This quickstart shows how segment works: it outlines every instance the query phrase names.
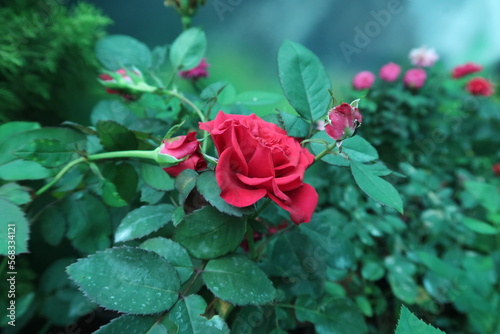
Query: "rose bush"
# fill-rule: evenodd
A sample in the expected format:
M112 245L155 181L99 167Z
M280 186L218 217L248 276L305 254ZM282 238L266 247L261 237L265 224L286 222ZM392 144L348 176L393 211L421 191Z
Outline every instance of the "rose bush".
M217 182L222 191L221 197L230 204L239 207L245 207L253 204L263 197L268 197L282 208L290 212L292 221L296 224L309 222L318 202L318 195L313 187L303 182L305 170L314 162L314 156L305 148L301 147L300 142L296 139L287 135L286 131L271 123L265 121L253 114L249 116L235 115L228 115L221 111L214 120L200 124L200 128L210 133L220 157L215 171Z

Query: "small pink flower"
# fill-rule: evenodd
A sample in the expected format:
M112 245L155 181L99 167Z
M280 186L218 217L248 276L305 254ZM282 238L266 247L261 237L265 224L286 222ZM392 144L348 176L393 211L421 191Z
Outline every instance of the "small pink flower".
M410 88L414 88L417 89L421 88L424 84L426 80L427 76L426 71L420 68L413 68L415 69L411 69L406 72L403 80L406 86Z
M466 86L466 90L473 95L480 96L490 96L493 94L494 90L492 83L486 79L481 77L477 77L472 79L468 82Z
M409 57L413 65L421 67L429 67L433 66L435 62L439 59L439 55L436 53L435 49L429 48L429 49L424 46L424 47L414 49L410 51Z
M401 72L401 67L397 64L390 62L382 67L380 70L379 75L381 79L388 82L392 82L396 80L399 76Z
M325 130L328 135L335 140L339 141L353 136L357 127L362 123L362 117L358 109L346 103L342 103L342 104L332 109L328 112L328 123L325 127Z
M187 79L192 79L196 81L197 80L203 77L208 77L208 73L207 69L210 65L207 62L205 58L203 58L197 66L189 70L179 72L179 74L182 78Z
M373 84L375 80L375 76L372 72L368 71L362 71L355 75L353 79L353 85L356 90L369 89Z
M453 78L457 79L473 73L479 72L482 70L482 66L479 65L471 62L458 66L453 69L452 74Z
M166 168L163 169L171 176L175 177L186 169L192 169L198 171L205 169L207 164L200 150L200 144L196 137L196 132L192 131L185 136L180 136L173 138L164 140L160 149L159 153L171 156L177 159L187 158L175 166Z

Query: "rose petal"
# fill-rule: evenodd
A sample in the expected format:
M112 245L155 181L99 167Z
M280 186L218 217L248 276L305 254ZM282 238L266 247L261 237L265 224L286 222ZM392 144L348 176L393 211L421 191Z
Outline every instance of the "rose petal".
M315 209L318 202L318 195L316 191L313 187L308 184L303 184L302 186L296 189L286 193L291 200L289 206L272 194L267 194L271 199L282 208L290 212L291 220L296 224L306 223L310 221Z

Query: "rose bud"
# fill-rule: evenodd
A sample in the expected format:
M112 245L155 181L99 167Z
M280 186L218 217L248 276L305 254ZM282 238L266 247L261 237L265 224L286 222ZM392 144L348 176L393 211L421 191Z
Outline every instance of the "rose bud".
M390 62L382 67L380 70L379 75L381 79L388 82L392 82L396 80L399 76L401 72L401 67L398 65L394 63Z
M406 86L410 88L418 89L422 87L424 84L426 80L427 76L426 71L420 68L414 68L416 69L411 69L406 72L403 80Z
M186 169L192 169L196 171L204 170L207 166L207 164L200 150L200 144L196 137L196 132L191 132L184 136L180 136L164 140L158 151L159 156L158 161L161 165L162 161L162 155L168 158L165 162L171 164L168 157L172 157L179 160L184 159L174 166L163 168L170 176L175 177Z
M490 81L484 78L480 77L477 77L472 79L468 82L466 86L466 90L473 95L478 96L490 96L493 94L494 90L493 86Z
M458 66L453 69L452 74L453 78L457 79L466 76L470 74L480 72L482 69L482 65L481 67L480 65L470 62L463 65Z
M203 77L208 77L208 73L207 69L210 65L207 62L205 58L203 58L197 66L189 70L179 72L179 76L180 76L185 79L191 79L195 81Z
M110 94L117 94L128 100L136 100L139 96L139 94L146 92L153 92L157 88L147 85L145 82L141 72L137 68L130 72L124 69L120 69L115 72L111 72L100 74L99 77L106 90Z
M424 46L424 47L419 48L411 50L409 56L410 59L412 64L416 66L423 67L430 67L434 65L435 63L439 58L439 56L433 48L429 49Z
M356 90L369 89L373 84L375 80L375 76L372 72L368 71L362 71L355 75L353 79L353 86Z
M341 141L348 138L354 136L356 130L362 122L362 117L357 107L357 100L351 104L345 103L335 107L328 112L328 123L325 127L326 133L332 138L337 141Z

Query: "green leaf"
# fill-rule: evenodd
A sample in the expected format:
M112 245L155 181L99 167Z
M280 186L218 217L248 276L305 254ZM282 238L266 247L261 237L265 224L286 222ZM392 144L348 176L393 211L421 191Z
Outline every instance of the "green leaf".
M121 162L120 164L116 165L113 175L108 178L112 181L120 197L125 201L130 202L134 197L136 193L139 178L136 169L128 163Z
M280 95L273 93L268 92L252 91L247 91L249 92L244 92L237 95L235 99L235 103L244 105L248 106L252 106L269 105L278 103L283 99Z
M379 157L377 150L366 140L359 136L354 136L343 141L342 146L342 151L347 154L350 160L355 160L359 162L369 162L378 159Z
M307 137L310 128L310 124L303 119L297 116L279 110L278 115L280 122L280 126L287 131L287 134L292 137L303 138Z
M137 149L138 145L138 141L133 132L129 130L122 125L114 121L103 121L99 120L96 125L96 129L101 143L105 150L109 151L132 150Z
M76 193L71 196L67 197L63 205L64 211L67 215L66 220L68 224L67 236L71 241L74 247L84 252L90 253L107 248L111 245L110 235L111 233L111 222L109 212L106 206L97 198L87 193Z
M469 181L464 184L467 191L471 193L474 198L478 201L480 205L487 209L490 212L496 212L500 210L500 194L496 187L490 184L485 183L481 182Z
M114 207L122 207L127 205L127 202L122 198L121 197L116 188L115 184L109 180L105 179L104 181L103 179L102 194L102 198L104 202L105 203L109 206Z
M344 298L328 299L318 302L307 296L303 296L298 298L295 304L295 312L296 316L299 321L308 321L313 323L317 334L363 334L369 332L362 315L356 305L351 301Z
M427 324L423 321L419 319L414 315L404 306L401 307L401 312L397 327L395 333L396 334L442 334L445 333Z
M39 164L33 161L20 160L11 161L5 164L0 164L0 178L7 181L30 180L34 180L43 179L47 178L51 176L51 171L48 169L43 167Z
M129 127L137 122L137 117L130 110L130 109L119 100L113 99L115 100L101 100L93 109L90 116L91 124L96 125L98 121L105 121L109 120L114 121L122 125Z
M222 81L220 82L216 82L209 85L205 88L203 90L200 94L200 99L205 100L217 99L218 97L229 84L227 81Z
M190 193L194 188L196 186L196 182L199 174L195 171L191 169L186 169L179 174L175 179L174 185L176 189L179 193L179 203L182 205Z
M128 315L126 314L114 319L108 324L101 327L95 332L92 334L116 334L120 333L133 334L167 334L169 333L165 327L161 324L157 324L157 317L149 316Z
M204 31L198 28L190 28L181 33L178 37L172 44L170 51L170 60L175 70L188 70L197 66L205 54L206 46L206 37Z
M463 273L460 269L445 261L440 259L434 255L428 252L424 251L419 251L414 254L422 261L423 265L424 264L430 269L441 276L450 280L456 280Z
M221 213L211 206L206 206L201 209L194 212L184 217L183 221L178 225L174 235L174 239L187 249L193 256L202 259L209 259L218 257L226 254L234 250L242 241L246 228L243 219L229 216Z
M471 230L477 233L482 234L493 235L499 233L500 231L498 230L494 227L486 223L472 218L464 217L463 222L464 225Z
M40 219L41 225L41 233L46 242L50 245L55 246L59 244L62 240L66 231L66 221L64 216L61 212L57 207L52 206L43 211Z
M411 304L415 303L418 295L418 290L417 285L414 279L410 276L404 273L399 273L391 270L387 276L389 282L392 290L395 296L407 304Z
M101 39L96 43L95 50L96 57L108 70L115 71L121 68L135 66L143 70L149 68L151 65L151 53L148 47L143 43L132 37L124 35L110 35Z
M166 204L161 204L154 206L143 206L128 213L126 217L122 220L115 233L115 242L121 242L140 238L156 231L171 221L174 209L175 209L172 205Z
M210 260L206 266L202 275L204 281L210 291L219 298L230 303L238 305L259 305L272 302L276 297L276 291L271 282L266 275L254 262L243 256L228 256L220 259Z
M366 168L365 165L354 160L351 160L351 170L355 180L359 187L370 197L377 202L395 209L402 214L403 212L403 202L397 190L388 182L378 176L372 174L371 170Z
M383 266L375 262L371 261L366 261L363 266L361 273L363 278L368 279L366 280L374 281L378 280L384 276L385 271Z
M172 264L177 271L180 278L182 284L189 279L193 273L194 269L191 259L187 251L181 246L177 243L169 239L158 237L151 239L147 240L140 245L140 247L149 251L155 252L166 259L170 264Z
M31 202L31 198L28 189L19 185L15 183L7 183L0 187L0 197L7 199L15 204L20 205L25 204Z
M0 125L0 142L2 142L8 139L13 135L22 132L35 129L39 129L40 128L40 124L35 122L29 122L18 121L14 122L10 122Z
M0 198L0 208L1 216L0 223L1 227L0 234L0 255L8 255L19 254L28 252L29 226L28 222L22 210L18 206L7 200ZM7 271L15 271L14 269L10 269Z
M179 333L186 334L230 334L229 329L223 319L217 315L213 316L210 320L201 315L205 312L207 305L203 298L197 295L190 295L179 301L172 309L169 313L168 319L177 325Z
M233 216L240 217L246 214L250 214L253 210L249 207L245 208L239 208L228 204L225 200L220 197L221 190L217 183L214 171L209 171L203 173L199 175L196 185L198 190L205 199L219 211Z
M157 254L138 248L120 247L105 250L81 259L67 268L68 275L90 299L103 307L120 312L135 314L151 314L161 312L170 308L177 300L180 287L179 277L175 269L163 258Z
M301 116L311 121L318 120L326 114L331 98L328 90L332 87L325 69L318 58L310 51L301 45L290 41L285 41L280 48L278 56L279 75L282 88L285 95L290 103Z
M68 149L67 144L54 139L36 139L28 143L15 153L16 155L26 160L34 161L45 167L52 168L62 166L70 161L74 153Z
M140 174L146 184L147 184L153 188L158 190L169 191L174 189L174 179L169 176L160 166L146 163L142 163L141 166Z

